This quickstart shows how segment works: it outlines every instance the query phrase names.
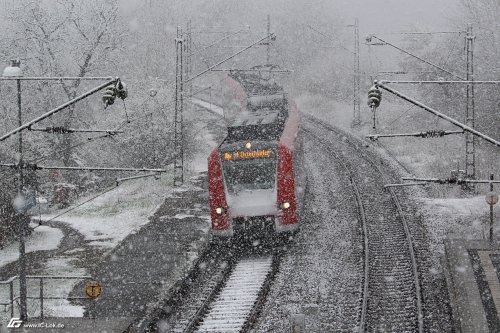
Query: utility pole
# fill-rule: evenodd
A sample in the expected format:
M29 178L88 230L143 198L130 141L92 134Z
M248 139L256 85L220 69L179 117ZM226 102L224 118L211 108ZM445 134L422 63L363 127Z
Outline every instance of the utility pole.
M474 80L473 56L474 38L471 24L468 24L466 38L466 53L467 69L466 80L472 83L467 83L466 100L466 113L465 122L467 126L474 128L475 124L474 94L474 85L472 81ZM475 179L476 175L475 160L475 138L472 133L466 132L465 136L466 140L466 152L465 173L468 178Z
M181 28L177 27L177 37L175 38L176 52L176 70L175 93L175 103L174 126L174 186L178 186L183 184L184 172L183 166L184 162L183 139L183 126L184 84L184 76L183 78L184 71L183 64L184 60L183 56L184 52L184 43L185 41L183 37Z
M19 252L19 285L20 289L19 293L20 299L20 320L27 320L27 294L26 271L26 266L25 243L27 227L25 212L23 207L17 207L16 209L18 218ZM20 68L20 60L11 60L10 66L5 69L3 73L3 77L11 77L17 81L17 95L18 117L18 126L22 126L22 115L21 92L21 79L23 75L22 71ZM23 137L22 132L18 132L18 151L19 157L17 166L19 178L18 181L18 200L23 206L24 190L23 150Z
M269 65L270 63L270 53L271 37L269 37L267 41L267 46L266 61L266 65ZM271 23L270 15L268 13L267 18L267 35L270 35Z
M358 18L355 18L354 29L354 76L353 99L353 104L354 110L353 116L352 127L358 126L361 124L360 107L360 55L359 32L359 22Z
M185 44L185 57L186 61L185 68L185 78L191 78L193 61L192 60L192 43L191 20L189 20L187 24ZM192 94L192 82L186 82L186 93L187 91L186 98L184 101L185 110L189 112L191 110L192 102L191 104Z

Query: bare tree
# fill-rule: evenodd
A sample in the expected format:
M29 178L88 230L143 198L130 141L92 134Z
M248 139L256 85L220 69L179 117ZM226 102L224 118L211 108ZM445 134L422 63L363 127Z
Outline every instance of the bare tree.
M113 69L113 57L118 58L119 53L122 49L123 41L126 31L121 24L117 0L109 0L101 1L97 0L85 1L71 0L69 1L34 1L24 2L11 12L9 18L12 25L16 30L16 38L11 41L12 48L23 55L27 59L26 63L35 74L42 75L69 76L83 77L96 73L102 73L106 70ZM55 148L64 165L70 165L72 157L72 135L64 135L59 140ZM77 80L72 82L68 81L61 82L61 87L67 100L74 98L82 82ZM64 126L71 127L75 120L75 107L73 106L64 115ZM54 106L55 97L51 94L50 103Z

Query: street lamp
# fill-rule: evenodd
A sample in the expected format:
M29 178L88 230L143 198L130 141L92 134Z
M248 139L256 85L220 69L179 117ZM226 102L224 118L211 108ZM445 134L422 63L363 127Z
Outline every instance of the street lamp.
M25 242L26 232L26 222L23 213L24 215L23 185L24 185L22 163L23 165L23 145L22 132L19 132L18 138L19 168L19 184L18 195L14 203L19 219L19 269L20 291L20 320L27 320L27 295L26 272ZM18 123L19 127L22 126L21 101L21 78L23 75L22 69L20 67L20 59L11 60L10 65L4 69L3 74L4 77L17 77L17 93L18 115Z

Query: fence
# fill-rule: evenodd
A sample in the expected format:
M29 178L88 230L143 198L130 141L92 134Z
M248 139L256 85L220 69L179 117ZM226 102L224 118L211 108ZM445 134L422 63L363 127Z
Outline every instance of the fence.
M71 290L75 284L87 280L92 280L92 276L54 276L46 275L48 276L28 275L26 278L28 283L31 287L28 291L27 299L39 300L39 306L40 310L37 317L44 318L44 301L49 300L88 300L90 304L90 299L84 296L68 296L72 293L64 293L67 295L56 295L48 294L46 289L48 282L46 281L63 280L67 282L71 282ZM5 300L0 297L0 306L4 306L4 311L5 313L10 306L10 312L11 318L15 317L15 305L21 297L15 294L15 288L14 287L19 285L19 276L15 276L5 281L0 281L0 288L8 288L8 300ZM29 290L33 290L34 282L37 286L38 292L36 296L29 294ZM3 291L0 295L4 295L6 294ZM82 288L82 294L84 293L83 286Z

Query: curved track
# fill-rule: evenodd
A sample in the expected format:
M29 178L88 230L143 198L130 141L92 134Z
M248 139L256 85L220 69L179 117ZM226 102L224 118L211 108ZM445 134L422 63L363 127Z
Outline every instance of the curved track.
M363 143L349 137L340 130L310 116L304 117L315 127L305 126L304 131L327 150L343 168L348 176L357 201L363 232L364 262L364 280L361 295L361 305L358 328L360 332L371 331L423 332L423 321L421 296L417 264L415 257L412 238L398 198L392 188L385 192L383 186L387 179L387 172L380 163L363 148ZM347 143L339 145L339 141Z

